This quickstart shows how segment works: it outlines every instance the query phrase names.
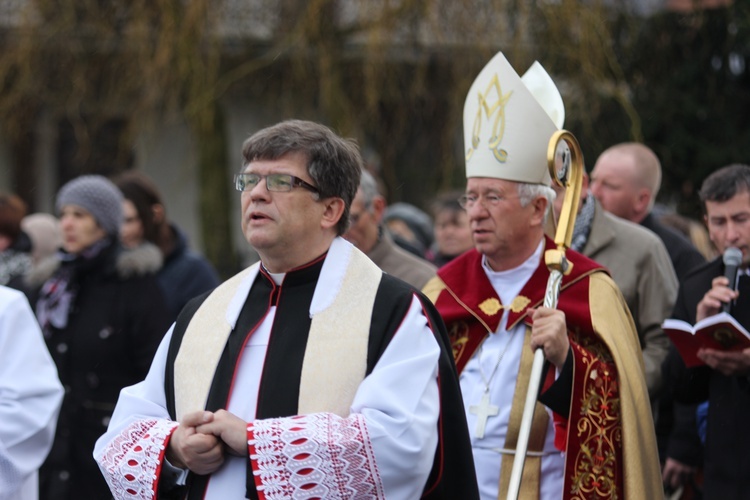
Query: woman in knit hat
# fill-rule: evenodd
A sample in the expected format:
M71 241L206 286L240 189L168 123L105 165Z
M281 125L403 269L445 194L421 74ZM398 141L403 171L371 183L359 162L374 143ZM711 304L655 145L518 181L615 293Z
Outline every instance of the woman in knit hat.
M105 431L120 390L143 379L158 345L170 322L163 297L154 275L161 265L159 251L137 255L123 249L117 240L122 217L122 195L113 183L101 176L88 175L71 180L60 189L56 203L62 234L62 248L50 259L40 264L29 278L39 286L32 295L38 320L66 391L52 450L40 472L40 497L50 499L109 498L110 493L91 455L95 441Z

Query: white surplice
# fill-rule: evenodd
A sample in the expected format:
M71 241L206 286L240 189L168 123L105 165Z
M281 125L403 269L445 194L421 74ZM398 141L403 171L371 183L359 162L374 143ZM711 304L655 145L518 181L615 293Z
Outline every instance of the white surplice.
M296 434L316 444L320 451L316 457L320 470L345 469L361 459L360 471L373 485L364 498L414 499L420 496L430 471L438 441L437 422L440 410L437 376L440 349L430 329L418 298L413 295L409 309L391 341L369 375L360 384L351 406L351 415L343 419L332 414L313 414L297 417L254 421L258 391L271 329L277 312L273 306L250 338L241 356L227 410L246 420L260 434L271 426L304 428ZM122 390L108 430L97 442L94 454L116 498L153 498L152 484L162 465L164 444L176 425L169 418L164 390L164 375L172 329L160 345L146 379L140 383ZM245 493L246 458L227 457L226 463L210 479L205 499L243 498ZM316 309L317 301L337 292L339 280L331 278L342 275L341 263L349 262L344 253L351 251L351 245L338 238L329 250L316 287L310 314ZM265 492L266 498L282 498L294 489L292 496L311 494L288 484L271 484ZM245 300L233 300L226 314L229 321L234 325ZM240 286L237 293L246 295L258 273L250 273L245 286ZM131 460L136 443L140 450L147 450ZM128 462L139 463L136 468L129 467ZM350 462L345 456L358 458ZM130 488L131 494L122 493ZM129 474L128 481L121 479Z
M51 447L63 393L54 362L49 354L36 318L25 297L22 293L0 285L0 500L36 500L38 496L38 483L37 472L49 452Z

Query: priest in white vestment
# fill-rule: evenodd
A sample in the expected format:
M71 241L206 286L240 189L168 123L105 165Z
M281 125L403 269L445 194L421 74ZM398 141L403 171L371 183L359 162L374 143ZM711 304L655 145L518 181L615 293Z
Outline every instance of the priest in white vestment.
M433 305L413 287L380 271L365 255L341 238L349 223L349 210L360 181L361 159L357 146L318 124L293 120L257 132L243 145L244 166L234 183L241 193L242 230L262 260L188 305L163 340L145 381L122 391L107 433L98 440L94 454L115 498L256 498L260 499L303 498L479 498L457 377L444 327Z
M63 394L63 390L57 375L57 370L44 342L37 320L25 296L21 292L0 285L0 500L36 500L38 496L38 470L50 450Z

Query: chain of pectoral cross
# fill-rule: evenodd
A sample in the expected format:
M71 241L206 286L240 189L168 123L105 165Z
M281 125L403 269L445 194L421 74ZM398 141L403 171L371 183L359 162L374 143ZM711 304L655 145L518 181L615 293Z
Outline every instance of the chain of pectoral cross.
M469 412L477 416L477 423L475 432L475 436L480 440L484 437L488 417L499 415L499 407L490 404L490 384L510 344L514 330L508 332L508 339L496 362L490 375L489 379L486 378L481 366L481 349L477 360L479 372L485 387L483 395L479 405L470 405Z

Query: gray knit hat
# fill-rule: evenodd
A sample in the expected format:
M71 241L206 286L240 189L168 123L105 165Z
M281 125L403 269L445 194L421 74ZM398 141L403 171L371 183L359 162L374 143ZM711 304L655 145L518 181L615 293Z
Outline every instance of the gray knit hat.
M100 175L86 175L74 179L65 184L60 190L57 197L56 208L59 213L64 205L77 205L90 212L102 229L109 235L114 235L118 233L123 219L122 205L123 197L120 191L111 181Z

